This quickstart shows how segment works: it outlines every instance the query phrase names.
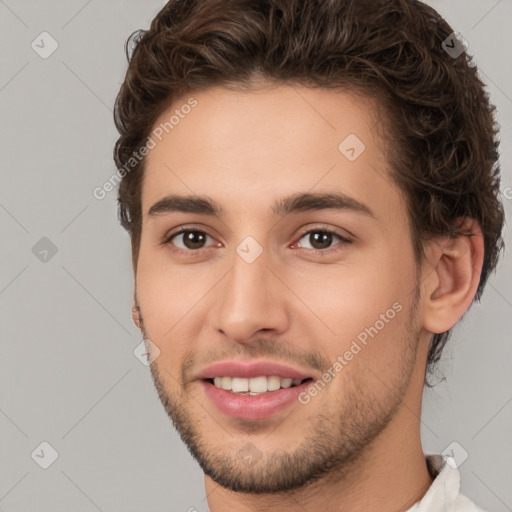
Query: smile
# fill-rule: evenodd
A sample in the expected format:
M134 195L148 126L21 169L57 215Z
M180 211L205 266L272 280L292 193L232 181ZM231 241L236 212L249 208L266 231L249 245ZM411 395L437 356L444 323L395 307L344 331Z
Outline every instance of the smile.
M218 376L208 380L218 388L238 394L258 395L263 393L276 391L280 389L286 389L300 385L307 379L300 379L282 378L278 376L260 376L252 378L234 377L226 376L222 377Z

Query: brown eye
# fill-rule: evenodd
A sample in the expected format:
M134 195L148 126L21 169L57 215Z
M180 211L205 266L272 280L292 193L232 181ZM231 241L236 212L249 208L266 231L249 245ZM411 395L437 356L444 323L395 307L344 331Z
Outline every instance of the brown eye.
M327 248L331 245L333 237L332 233L318 231L314 232L309 232L309 241L313 248L318 249L323 249Z
M326 229L314 229L303 233L299 241L299 246L323 254L339 250L343 245L350 244L352 241L333 231Z
M190 250L196 250L204 248L207 239L210 236L201 231L197 230L190 229L186 229L172 235L167 241L167 243L172 243L181 249ZM180 238L182 239L180 242Z

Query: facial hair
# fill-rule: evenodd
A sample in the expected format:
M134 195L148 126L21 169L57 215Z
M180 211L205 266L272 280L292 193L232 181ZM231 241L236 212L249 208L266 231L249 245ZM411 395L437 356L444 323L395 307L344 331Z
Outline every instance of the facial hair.
M188 382L182 377L181 384L168 372L159 368L157 359L149 366L160 401L181 438L206 475L222 486L232 491L251 494L270 494L285 493L326 478L335 478L339 480L352 471L358 460L364 456L372 442L382 433L398 411L408 388L415 363L418 341L421 331L421 320L418 314L420 287L416 287L415 297L410 305L408 315L395 339L400 349L395 369L387 378L386 385L368 385L372 380L372 369L351 373L352 379L345 379L343 383L343 396L339 403L331 403L326 412L312 416L304 429L304 436L299 446L292 450L284 448L264 455L257 446L257 441L238 447L234 441L223 445L208 437L208 426L196 420L190 412L195 400L183 382ZM276 356L272 348L279 345L263 339L252 343L250 348L237 344L234 350L249 355L248 351L258 351L258 355ZM248 435L259 429L250 422L240 422L241 429ZM323 361L320 355L311 354L310 360ZM145 336L143 321L141 317L142 330ZM331 385L336 385L336 379L332 379ZM193 365L193 358L187 362Z

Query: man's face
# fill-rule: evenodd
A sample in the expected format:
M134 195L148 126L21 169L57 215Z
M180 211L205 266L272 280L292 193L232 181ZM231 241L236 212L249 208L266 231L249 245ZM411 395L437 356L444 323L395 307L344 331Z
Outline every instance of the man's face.
M374 101L345 93L285 86L238 93L218 86L192 95L198 102L193 108L182 108L190 96L184 97L163 114L155 126L166 121L179 109L179 120L148 155L142 191L142 232L136 279L136 292L145 334L161 351L150 367L161 400L178 431L208 476L233 491L272 492L294 488L336 469L342 471L370 452L384 428L404 419L404 399L420 394L425 367L416 350L421 332L421 307L416 286L418 281L404 200L390 178L382 143L376 134ZM173 207L166 199L170 195L207 199L222 209L221 216ZM323 200L293 202L284 199L302 194L336 194L345 196L344 207L319 208Z

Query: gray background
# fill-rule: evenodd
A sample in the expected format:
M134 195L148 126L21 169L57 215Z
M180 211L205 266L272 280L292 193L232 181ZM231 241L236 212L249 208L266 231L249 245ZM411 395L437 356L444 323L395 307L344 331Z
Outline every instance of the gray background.
M113 174L112 148L117 137L112 118L112 107L126 68L123 43L133 29L146 28L164 1L0 1L0 29L2 64L0 72L1 152L0 222L2 231L0 285L2 347L0 374L0 509L5 512L68 511L185 511L190 507L206 512L202 474L173 430L155 393L149 371L132 353L142 339L130 320L132 283L129 238L117 224L115 190L99 201L91 195ZM512 407L511 364L512 267L508 250L497 273L491 278L481 304L476 304L456 329L442 364L447 380L425 393L422 435L425 452L440 453L454 442L456 456L469 455L460 467L463 493L491 511L512 510ZM512 0L432 0L430 1L467 40L496 106L501 127L504 203L508 217L512 208L511 142L512 118L512 77L510 63ZM58 49L44 60L30 45L45 30L58 42ZM59 453L56 461L46 471L33 461L49 457L49 449L35 450L45 440ZM46 236L58 250L53 256L47 241L38 242ZM505 231L506 244L512 246L510 231Z

